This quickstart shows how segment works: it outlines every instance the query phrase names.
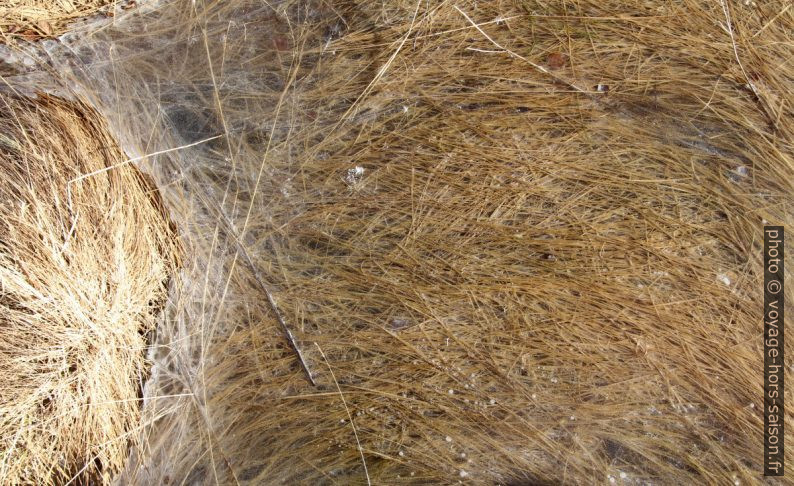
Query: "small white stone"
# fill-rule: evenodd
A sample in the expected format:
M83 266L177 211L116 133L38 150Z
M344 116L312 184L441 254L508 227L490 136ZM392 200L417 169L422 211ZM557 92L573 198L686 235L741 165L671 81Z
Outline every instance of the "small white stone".
M461 469L459 474L461 478L464 478L468 476L469 474L468 472L462 469Z
M403 451L399 451L398 454L400 457L404 457L404 455L405 455Z
M446 442L452 442L452 438L450 436L446 436L445 439Z
M496 404L496 400L492 398L492 399L489 400L489 404L491 405L495 405Z
M358 166L353 167L355 168L348 169L346 177L344 179L347 184L351 186L356 184L359 182L365 171L364 167Z
M731 281L729 277L728 276L724 274L720 274L718 277L718 280L724 284L724 285L729 286L731 285Z
M536 399L537 397L537 396L534 392L531 396L532 399Z
M621 471L619 474L620 478L622 479L626 479L627 477L627 473Z
M454 389L449 389L448 392L448 394L453 395L455 393Z
M576 417L573 415L571 415L570 418L571 421L575 421Z
M609 475L608 478L610 484L614 484L616 483L616 479L613 476Z

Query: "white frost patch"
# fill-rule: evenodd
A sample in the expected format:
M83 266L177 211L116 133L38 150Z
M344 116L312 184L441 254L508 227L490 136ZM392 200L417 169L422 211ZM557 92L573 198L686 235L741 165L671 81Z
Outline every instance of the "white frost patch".
M468 472L462 469L461 469L459 473L459 474L461 478L466 478L469 474Z
M724 285L729 286L731 285L731 280L728 276L724 274L720 274L719 276L718 274L718 280L724 284Z

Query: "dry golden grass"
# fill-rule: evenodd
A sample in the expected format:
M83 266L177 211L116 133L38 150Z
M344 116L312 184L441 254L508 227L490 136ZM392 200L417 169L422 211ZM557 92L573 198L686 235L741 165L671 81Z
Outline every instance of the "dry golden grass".
M88 96L107 118L116 136L141 153L164 152L147 160L186 246L186 267L172 291L145 394L144 433L120 480L132 484L636 484L762 484L761 240L764 221L791 228L794 181L794 67L791 56L794 10L785 2L637 2L624 0L448 2L403 1L325 2L182 1L117 19L116 26L76 41L50 56L69 87ZM316 385L309 384L273 307L294 334ZM794 406L786 395L789 423Z
M117 473L138 433L139 393L148 373L144 351L154 327L156 315L165 298L165 285L174 263L174 239L150 182L129 164L70 184L70 180L125 160L100 117L87 106L47 97L31 101L2 93L0 127L0 265L0 484L63 484L72 478L106 482Z
M59 35L66 31L69 24L75 20L93 15L108 5L118 4L119 0L0 0L0 41L7 43L17 39L35 40L39 38L47 38Z

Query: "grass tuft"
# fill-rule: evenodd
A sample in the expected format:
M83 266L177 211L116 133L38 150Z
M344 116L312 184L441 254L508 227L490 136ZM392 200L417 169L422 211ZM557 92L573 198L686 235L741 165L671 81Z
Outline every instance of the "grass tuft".
M63 484L71 480L108 482L123 465L131 443L137 442L142 385L148 374L146 347L155 329L156 316L165 301L167 278L172 274L177 253L176 242L151 181L130 164L71 184L76 177L125 159L100 116L85 104L44 96L31 100L3 94L0 98L0 174L0 316L0 481L4 484Z

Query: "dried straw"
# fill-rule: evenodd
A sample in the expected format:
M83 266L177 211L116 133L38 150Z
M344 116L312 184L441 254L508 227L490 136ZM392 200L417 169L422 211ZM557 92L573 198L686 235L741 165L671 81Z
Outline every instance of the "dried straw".
M794 11L786 2L636 2L623 0L458 2L392 1L265 2L259 1L178 1L119 19L115 27L74 42L48 59L105 114L116 136L145 155L224 135L212 141L160 154L148 161L187 250L185 271L172 289L146 394L143 437L120 479L133 484L582 484L636 481L657 484L762 484L761 238L764 221L790 227L794 174L794 68L789 59ZM309 384L279 322L294 334L317 386Z
M0 42L9 43L22 39L31 41L43 38L49 38L57 36L65 32L71 23L78 19L89 17L99 12L103 12L109 15L113 14L115 5L128 5L129 1L109 0L0 0Z
M0 426L0 481L4 484L63 484L72 479L107 482L117 474L138 434L141 387L148 374L144 351L155 325L155 317L164 300L166 279L173 270L176 243L150 181L130 165L70 184L78 176L124 158L99 115L85 105L47 97L29 100L3 94L0 98L0 170L3 183L0 187Z

